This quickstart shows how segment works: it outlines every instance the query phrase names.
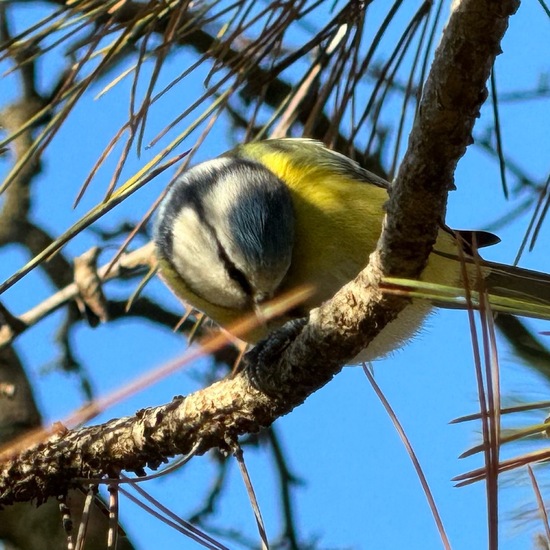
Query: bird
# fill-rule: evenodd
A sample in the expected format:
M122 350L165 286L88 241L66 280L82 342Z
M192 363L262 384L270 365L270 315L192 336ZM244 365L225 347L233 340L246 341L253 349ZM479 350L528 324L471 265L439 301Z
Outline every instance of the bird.
M257 313L258 323L239 339L254 344L291 319L305 317L365 268L380 236L390 184L386 180L363 168L355 161L315 140L304 138L278 138L241 144L217 158L198 164L185 172L170 185L157 210L153 233L160 276L177 297L201 311L223 328L231 331L236 321L259 310L262 304L297 288L307 286L313 290L301 304L277 318L266 321ZM466 241L472 241L479 247L499 242L498 237L486 232L454 231L442 225L420 281L463 288L463 257L470 258ZM474 282L480 273L490 291L507 297L526 298L536 303L550 304L550 275L496 263L470 261L467 275ZM427 300L414 299L356 358L357 362L381 358L400 348L419 331L434 305Z

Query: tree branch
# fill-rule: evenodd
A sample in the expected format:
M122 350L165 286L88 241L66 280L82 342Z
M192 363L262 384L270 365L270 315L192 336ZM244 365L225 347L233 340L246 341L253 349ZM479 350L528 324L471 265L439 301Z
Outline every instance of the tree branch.
M32 326L62 306L78 298L79 294L78 286L74 281L46 299L42 302L17 318L17 319L23 323L24 329L15 332L8 324L0 325L0 349L5 346L11 344L15 338L25 330ZM107 264L101 267L98 271L99 278L104 281L119 277L123 274L134 271L145 266L151 266L154 261L153 244L149 243L140 248L128 253L122 255L113 266Z
M228 441L243 433L254 432L301 404L309 394L326 383L408 304L406 298L382 295L377 285L383 276L417 277L425 264L444 214L447 191L452 186L454 167L470 142L473 125L486 95L485 84L510 17L520 4L517 0L465 0L453 3L453 12L437 52L410 139L408 150L392 190L382 236L368 266L352 283L347 285L328 303L312 312L309 323L286 351L274 371L282 389L277 396L267 396L252 388L244 372L184 398L177 398L170 404L139 412L134 416L56 436L27 450L5 462L0 471L0 502L5 504L34 498L41 502L52 495L58 495L77 483L76 479L117 474L120 468L141 473L144 466L155 468L168 457L187 452L197 444L199 454L213 447L226 447Z

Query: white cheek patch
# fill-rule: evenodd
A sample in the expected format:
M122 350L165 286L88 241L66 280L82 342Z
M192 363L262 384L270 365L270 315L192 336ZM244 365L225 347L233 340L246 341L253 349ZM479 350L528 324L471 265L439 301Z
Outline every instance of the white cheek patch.
M236 309L244 309L249 303L248 297L241 288L228 274L224 263L219 255L218 244L208 227L201 223L195 210L189 207L184 207L178 214L174 222L172 230L172 259L174 266L182 278L195 293L204 299L214 304Z

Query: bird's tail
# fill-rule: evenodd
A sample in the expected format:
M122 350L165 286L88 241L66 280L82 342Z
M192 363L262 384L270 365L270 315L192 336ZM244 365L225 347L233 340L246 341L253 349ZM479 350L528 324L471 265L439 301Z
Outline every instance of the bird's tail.
M458 268L461 274L455 273L460 280L459 284L446 282L431 285L429 276L416 283L398 279L387 279L387 283L408 291L411 298L417 297L430 300L436 306L448 309L466 309L473 306L475 308L481 307L480 300L480 291L487 295L489 304L494 311L530 317L550 320L550 274L535 271L487 261L479 258L475 261L473 257L459 258L438 251L438 255L453 261L447 265L449 273Z
M543 312L550 310L550 274L525 269L492 262L482 261L482 268L485 273L484 280L489 295L508 300L510 304L516 303L519 309L518 313L527 316L548 318Z

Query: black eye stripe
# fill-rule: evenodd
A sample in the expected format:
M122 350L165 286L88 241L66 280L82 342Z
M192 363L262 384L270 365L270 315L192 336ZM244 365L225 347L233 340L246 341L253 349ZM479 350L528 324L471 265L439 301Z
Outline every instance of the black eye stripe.
M244 273L239 269L235 265L231 260L215 234L213 231L213 235L216 241L218 249L218 254L223 263L230 278L238 284L246 295L252 297L253 294L251 285Z
M246 276L231 260L217 236L215 229L203 217L203 223L210 232L217 246L218 255L224 266L230 278L240 286L240 287L247 296L252 297L253 295L252 287Z

